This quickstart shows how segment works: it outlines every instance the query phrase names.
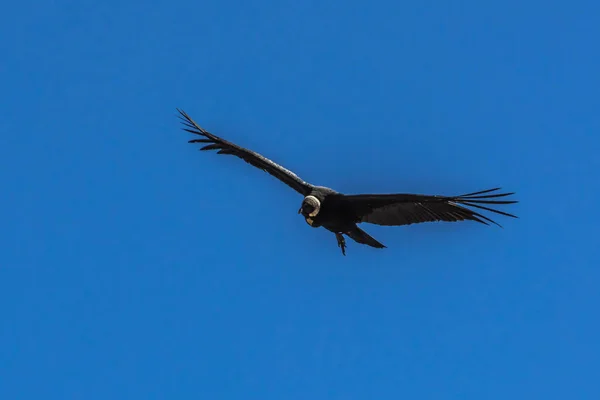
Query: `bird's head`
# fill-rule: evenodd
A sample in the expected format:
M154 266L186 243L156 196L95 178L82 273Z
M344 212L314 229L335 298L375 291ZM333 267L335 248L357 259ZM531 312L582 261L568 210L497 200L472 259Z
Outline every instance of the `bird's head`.
M320 200L316 196L310 195L305 197L299 210L298 213L301 214L305 217L315 217L319 213L321 204Z

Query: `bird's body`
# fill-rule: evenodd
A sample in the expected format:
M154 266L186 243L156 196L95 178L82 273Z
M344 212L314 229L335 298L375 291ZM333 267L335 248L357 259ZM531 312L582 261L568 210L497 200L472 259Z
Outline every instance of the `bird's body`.
M346 246L343 234L357 242L377 248L386 247L357 226L360 223L394 226L425 222L440 221L452 222L470 220L485 224L492 223L498 225L495 221L467 207L472 207L515 218L516 216L488 207L494 205L517 203L513 200L497 200L497 198L508 196L514 193L494 193L498 188L457 196L442 196L411 194L370 194L346 195L326 187L313 185L301 179L297 175L272 161L257 153L229 142L205 130L198 125L184 112L179 110L186 130L203 138L190 140L190 143L203 143L207 144L200 150L218 150L218 154L227 154L234 155L275 177L304 196L301 206L298 213L303 215L307 224L314 228L322 227L334 233L344 256Z

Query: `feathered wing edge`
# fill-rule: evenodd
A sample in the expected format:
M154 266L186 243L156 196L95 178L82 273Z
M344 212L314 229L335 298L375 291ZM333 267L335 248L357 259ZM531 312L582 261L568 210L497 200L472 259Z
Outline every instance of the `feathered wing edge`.
M499 191L501 188L490 189L447 198L448 203L453 205L458 208L469 213L470 219L488 225L491 223L496 225L502 227L499 223L473 210L463 207L464 206L475 208L483 210L513 218L518 218L517 216L512 214L489 207L494 205L513 204L519 202L516 200L493 200L495 199L508 196L515 194L514 192L504 193L490 193Z
M363 222L389 226L409 225L415 223L439 221L453 222L467 220L471 220L488 225L491 223L501 227L497 222L471 208L475 208L510 217L517 218L516 216L493 208L493 206L498 205L518 203L514 200L502 200L498 199L511 195L515 193L494 193L501 188L496 188L455 196L426 195L418 194L371 194L345 195L344 197L355 214L357 223Z
M235 144L221 138L207 131L201 127L183 110L177 108L181 122L184 126L183 130L193 134L201 136L203 138L189 140L188 143L204 143L206 145L199 149L202 151L211 150L218 150L216 154L226 154L233 155L243 160L251 165L268 173L303 195L307 195L312 190L312 185L304 181L294 173L269 159L251 150L243 148Z

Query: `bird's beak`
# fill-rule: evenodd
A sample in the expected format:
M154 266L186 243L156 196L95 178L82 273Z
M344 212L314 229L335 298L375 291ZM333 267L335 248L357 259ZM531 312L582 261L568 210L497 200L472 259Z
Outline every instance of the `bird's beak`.
M298 214L301 214L302 208L302 207L298 210Z

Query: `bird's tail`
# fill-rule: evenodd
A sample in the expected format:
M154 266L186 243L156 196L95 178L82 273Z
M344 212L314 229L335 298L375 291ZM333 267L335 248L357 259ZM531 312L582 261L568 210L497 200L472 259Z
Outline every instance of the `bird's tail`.
M494 205L511 204L519 202L515 200L494 200L496 199L514 194L514 192L508 193L491 193L500 190L500 187L487 190L465 194L459 196L448 198L449 202L480 209L506 216L514 218L519 218L512 214L489 207L489 206ZM470 210L474 217L480 222L487 224L487 221L499 226L499 224L491 219L479 213Z
M365 244L377 248L385 248L386 246L382 244L361 229L356 226L355 225L354 229L346 233L348 236L358 243Z

